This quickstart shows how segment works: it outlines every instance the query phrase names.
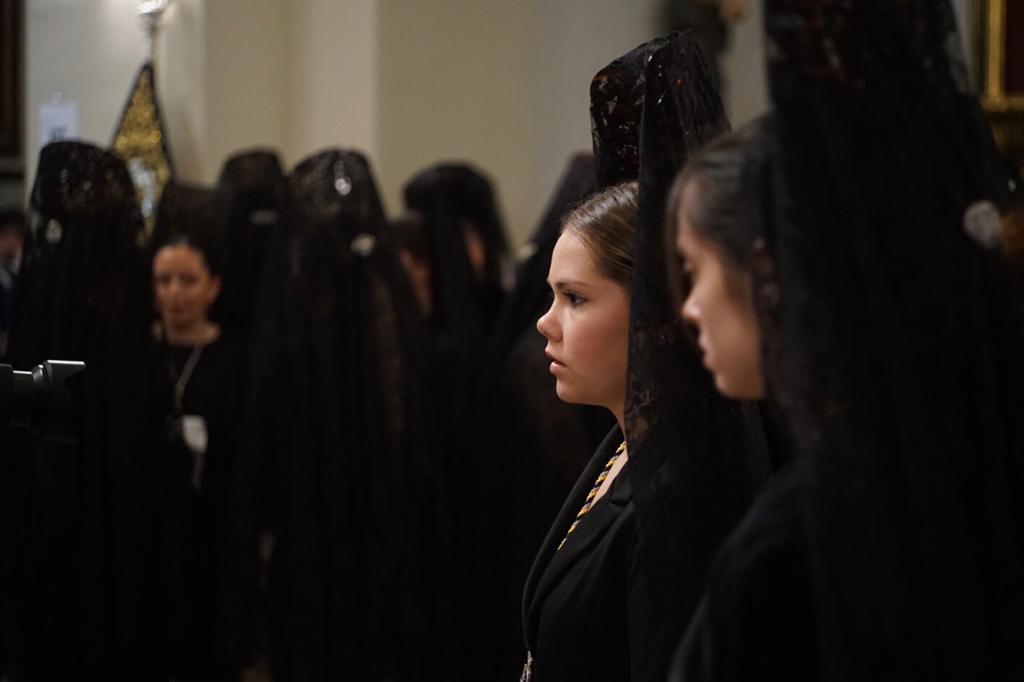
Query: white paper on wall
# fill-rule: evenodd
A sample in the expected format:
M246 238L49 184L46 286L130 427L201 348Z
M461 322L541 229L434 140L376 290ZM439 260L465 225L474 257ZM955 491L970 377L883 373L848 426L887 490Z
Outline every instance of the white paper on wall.
M76 101L63 99L60 95L55 95L50 101L41 105L39 109L40 148L53 141L74 138L78 136L78 107Z

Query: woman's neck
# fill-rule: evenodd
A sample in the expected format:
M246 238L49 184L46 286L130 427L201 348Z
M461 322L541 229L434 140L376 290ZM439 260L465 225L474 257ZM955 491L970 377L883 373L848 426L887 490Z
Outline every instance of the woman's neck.
M624 420L624 403L609 408L616 420L620 431L623 435L623 439L626 440L626 432ZM628 451L624 450L624 454Z
M190 325L180 327L164 326L164 334L167 344L175 346L192 347L206 345L216 340L219 335L220 330L218 325L209 320L202 320Z

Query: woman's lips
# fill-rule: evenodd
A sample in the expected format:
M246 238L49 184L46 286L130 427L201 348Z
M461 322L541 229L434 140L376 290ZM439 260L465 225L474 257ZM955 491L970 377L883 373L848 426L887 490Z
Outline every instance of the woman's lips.
M550 361L549 370L552 374L554 374L561 370L565 368L565 365L549 352L545 350L545 354Z

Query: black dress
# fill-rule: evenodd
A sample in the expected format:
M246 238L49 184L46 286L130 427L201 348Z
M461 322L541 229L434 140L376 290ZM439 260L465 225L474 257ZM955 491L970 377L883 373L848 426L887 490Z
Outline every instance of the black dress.
M235 450L236 431L245 372L245 349L241 339L223 331L217 339L202 348L194 369L184 388L183 401L183 414L203 416L209 435L209 442L198 482L193 488L200 497L209 497L226 491ZM180 376L195 348L168 345L167 351L172 383Z
M745 518L723 544L711 568L707 589L676 657L670 678L671 682L720 682L761 679L785 679L793 682L821 679L817 642L815 612L809 560L800 521L798 489L794 473L787 469L779 474L755 501Z
M617 426L604 440L573 489L542 545L526 583L523 606L524 635L532 660L532 682L622 681L630 678L628 615L628 581L632 563L634 518L630 480L623 469L604 496L596 502L571 535L566 534L598 476L623 439ZM564 537L565 545L558 549Z
M171 504L167 535L169 618L168 656L170 670L183 679L234 679L242 663L225 608L225 588L238 589L225 548L229 517L240 405L244 375L244 346L238 338L223 332L215 341L203 347L184 388L182 414L202 418L208 438L204 454L198 455L185 442L178 428L172 427L173 457L170 463ZM182 374L196 350L192 347L167 346L167 361L172 386Z

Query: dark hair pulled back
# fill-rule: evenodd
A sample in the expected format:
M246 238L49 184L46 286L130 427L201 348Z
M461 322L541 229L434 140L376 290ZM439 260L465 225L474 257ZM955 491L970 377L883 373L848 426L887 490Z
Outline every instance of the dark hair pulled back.
M743 177L746 158L753 142L757 140L763 130L763 119L756 120L732 132L720 135L692 156L677 176L670 191L667 214L669 225L668 234L675 238L680 211L685 211L685 218L691 228L720 247L731 263L746 272L750 272L753 249L753 241L743 189ZM684 195L692 184L696 190L684 205Z

